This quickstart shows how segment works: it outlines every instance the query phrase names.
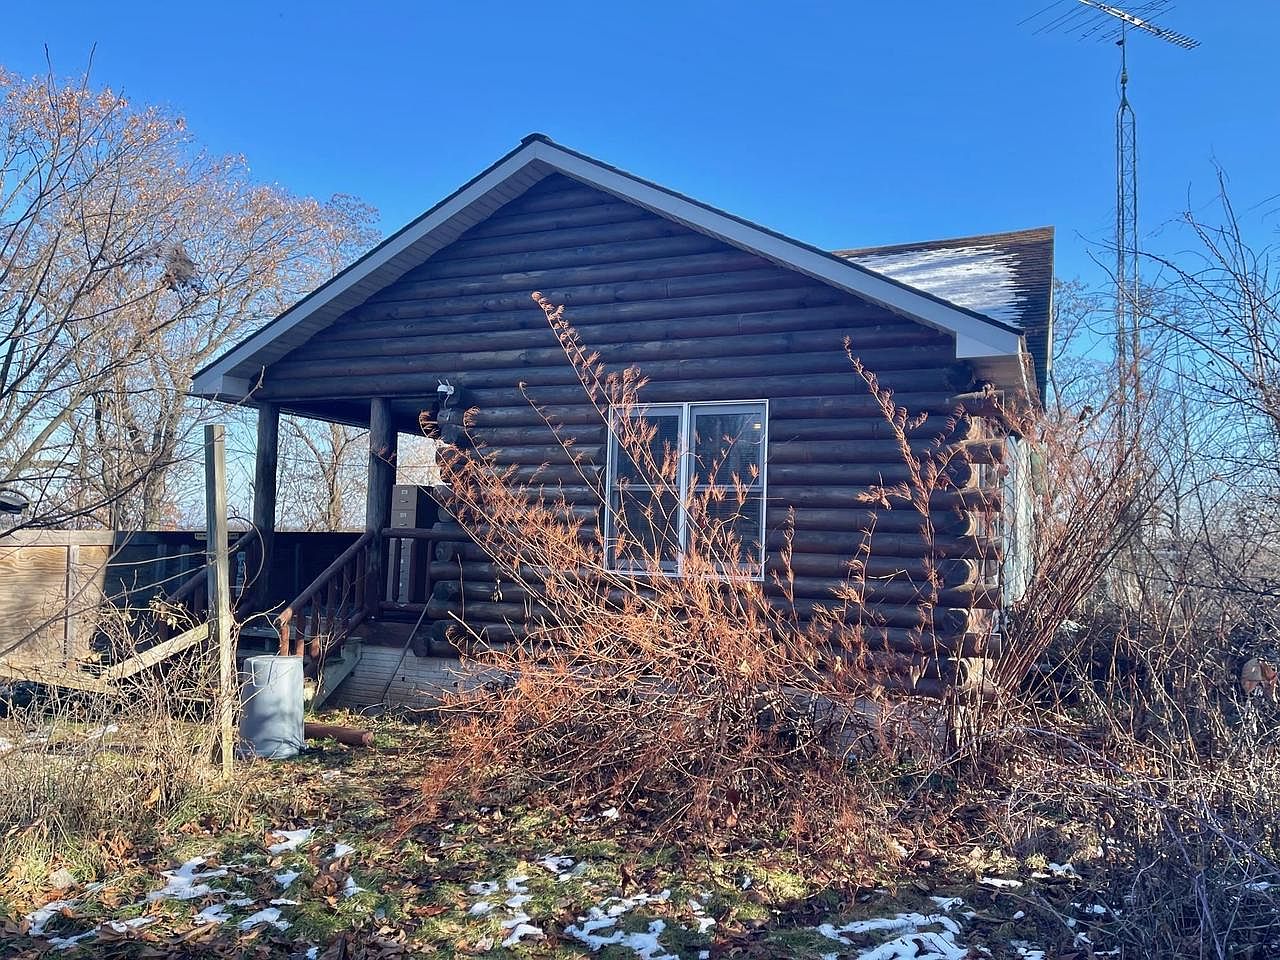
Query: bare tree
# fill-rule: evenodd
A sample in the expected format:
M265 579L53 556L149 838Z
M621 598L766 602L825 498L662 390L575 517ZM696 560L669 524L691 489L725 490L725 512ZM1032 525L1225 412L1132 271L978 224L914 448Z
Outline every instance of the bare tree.
M0 487L17 489L32 502L25 524L46 526L76 521L150 527L169 519L168 490L176 465L190 452L189 435L200 413L186 397L192 374L226 345L285 308L371 241L371 209L347 197L322 203L251 182L243 157L213 158L199 149L180 118L153 107L137 107L109 89L93 90L86 75L73 84L60 83L52 74L30 81L0 69Z

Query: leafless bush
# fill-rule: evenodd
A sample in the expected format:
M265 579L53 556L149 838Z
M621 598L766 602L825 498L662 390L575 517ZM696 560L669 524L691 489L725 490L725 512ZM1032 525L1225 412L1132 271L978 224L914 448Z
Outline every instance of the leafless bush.
M925 577L919 618L910 628L917 652L894 651L867 595L870 535L852 534L847 576L825 604L794 603L789 538L766 568L761 564L761 529L746 521L760 494L754 456L740 456L751 436L716 436L691 470L680 471L680 451L662 437L638 397L646 381L638 370L607 374L557 308L535 294L582 382L583 390L613 435L627 466L616 490L608 539L596 524L596 510L575 506L550 486L502 465L497 450L442 450L441 469L450 486L454 515L502 569L502 599L523 601L529 614L524 623L456 632L486 679L445 707L454 751L428 778L427 799L435 803L460 786L477 790L534 779L575 803L607 798L651 811L664 830L693 829L710 839L744 830L780 831L799 845L842 853L851 865L894 858L885 798L870 779L849 776L850 762L877 763L934 747L938 713L934 707L887 707L886 689L902 690L901 676L935 650L932 608L941 585L937 575ZM867 491L868 506L914 508L928 536L931 497L948 483L947 467L961 453L944 443L955 421L940 426L938 440L922 453L907 438L919 426L853 357L851 373L877 399L911 470L901 486ZM583 465L570 434L543 411L570 464ZM579 481L609 497L594 474L581 468ZM672 542L680 515L687 533L679 546ZM670 561L678 550L681 576L669 576Z
M172 809L213 786L218 768L211 762L218 732L209 706L217 695L217 653L199 646L165 662L163 668L140 673L111 693L76 691L18 683L4 689L0 720L0 862L10 874L10 882L43 884L49 871L65 865L80 882L103 871L159 825ZM148 612L107 611L101 617L114 649L124 656L154 641L151 631L138 626L151 622Z

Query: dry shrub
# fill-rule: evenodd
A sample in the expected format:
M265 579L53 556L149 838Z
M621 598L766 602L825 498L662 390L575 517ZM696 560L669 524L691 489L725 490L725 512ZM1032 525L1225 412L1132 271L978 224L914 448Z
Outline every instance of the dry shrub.
M1074 859L1085 875L1069 897L1074 903L1106 905L1099 915L1042 899L1043 910L1069 918L1097 944L1139 956L1263 956L1276 947L1280 932L1271 885L1280 883L1280 755L1277 751L1280 717L1274 684L1246 691L1238 681L1243 664L1268 646L1257 625L1267 620L1246 566L1238 568L1235 583L1213 583L1195 566L1202 551L1157 513L1174 481L1150 468L1150 452L1119 436L1105 413L1102 418L1039 423L1037 437L1045 472L1038 509L1040 531L1035 578L1017 606L1002 669L1011 681L1025 676L1022 695L989 711L966 746L982 771L984 786L1002 799L973 825L991 830L1005 848L1021 858L1038 854L1055 861Z
M217 694L217 653L204 644L132 678L116 694L90 693L24 684L9 686L0 702L0 859L12 884L42 884L50 870L66 866L80 882L108 870L162 824L166 817L210 788L218 772L211 760L218 735L210 706ZM117 652L125 655L154 642L149 614L108 608L102 612L100 625Z
M888 705L886 690L933 653L933 606L942 582L935 572L923 579L914 654L884 650L884 622L866 600L870 535L852 534L846 575L827 603L793 605L790 535L762 570L758 529L750 520L761 492L755 457L739 455L764 436L745 422L742 433L711 438L710 450L686 471L637 396L646 382L638 369L612 374L581 343L561 311L535 293L596 411L614 436L627 465L616 495L632 510L614 510L610 544L596 525L597 506L577 506L550 484L508 465L468 432L471 449L440 451L455 518L482 545L502 574L501 599L526 604L524 622L472 632L459 623L453 633L476 669L478 681L444 708L452 751L427 780L427 799L436 803L461 786L476 792L532 783L573 804L606 799L646 811L661 832L695 830L709 841L736 833L783 836L807 848L838 851L856 865L887 856L890 800L868 776L850 777L852 761L884 767L933 746L940 714L935 705ZM931 496L948 485L950 458L964 455L944 442L956 422L946 421L924 451L907 439L924 423L893 404L890 393L852 357L853 371L878 402L909 468L907 482L866 491L869 509L915 508L929 537ZM539 410L579 477L604 500L607 492L575 448L572 433ZM680 576L669 576L673 532L683 512L687 521ZM623 564L602 562L610 548Z

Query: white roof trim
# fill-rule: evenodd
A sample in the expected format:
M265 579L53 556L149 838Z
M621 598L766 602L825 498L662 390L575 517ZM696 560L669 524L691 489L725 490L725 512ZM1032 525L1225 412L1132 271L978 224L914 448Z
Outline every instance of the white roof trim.
M193 394L237 401L244 398L246 384L256 383L260 368L282 357L378 289L390 283L529 186L556 171L641 206L657 214L956 336L957 359L1018 358L1023 349L1023 336L1015 330L839 258L664 189L538 137L532 137L484 173L251 336L236 345L196 375L191 389Z

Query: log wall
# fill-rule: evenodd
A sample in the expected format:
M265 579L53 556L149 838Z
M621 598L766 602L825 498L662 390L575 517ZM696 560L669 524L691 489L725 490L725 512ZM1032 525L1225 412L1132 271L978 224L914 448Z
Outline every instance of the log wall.
M530 399L572 428L589 474L604 471L605 432L530 292L540 290L552 303L563 303L584 344L613 371L638 364L650 381L640 396L648 402L768 399L769 407L767 542L770 569L776 569L783 524L793 507L797 605L803 610L829 600L869 522L874 519L868 595L885 649L909 655L922 649L910 626L918 621L919 583L926 567L919 515L907 510L869 512L860 497L871 484L900 482L907 474L899 451L866 387L850 368L844 342L913 413L929 413L929 422L911 432L921 452L975 386L971 368L955 361L952 337L555 174L349 313L315 339L267 369L259 399L289 405L387 396L402 430L416 430L416 413L430 406L443 379L465 392L465 406L478 408L472 430L522 475L565 484L565 497L591 515L601 508L595 491L579 482ZM944 578L939 645L952 656L982 657L993 598L980 580L981 558L994 548L980 539L971 508L991 495L978 489L980 464L998 460L1000 448L984 430L965 426L953 439L968 443L969 464L952 466L951 477L968 494L935 497L936 549ZM498 574L481 550L442 544L436 549L441 578L429 606L434 618L460 613L496 641L518 629L524 607L519 598L490 603ZM956 675L955 664L922 655L905 672L905 688L930 677L933 690ZM457 411L440 418L446 440L459 436Z

